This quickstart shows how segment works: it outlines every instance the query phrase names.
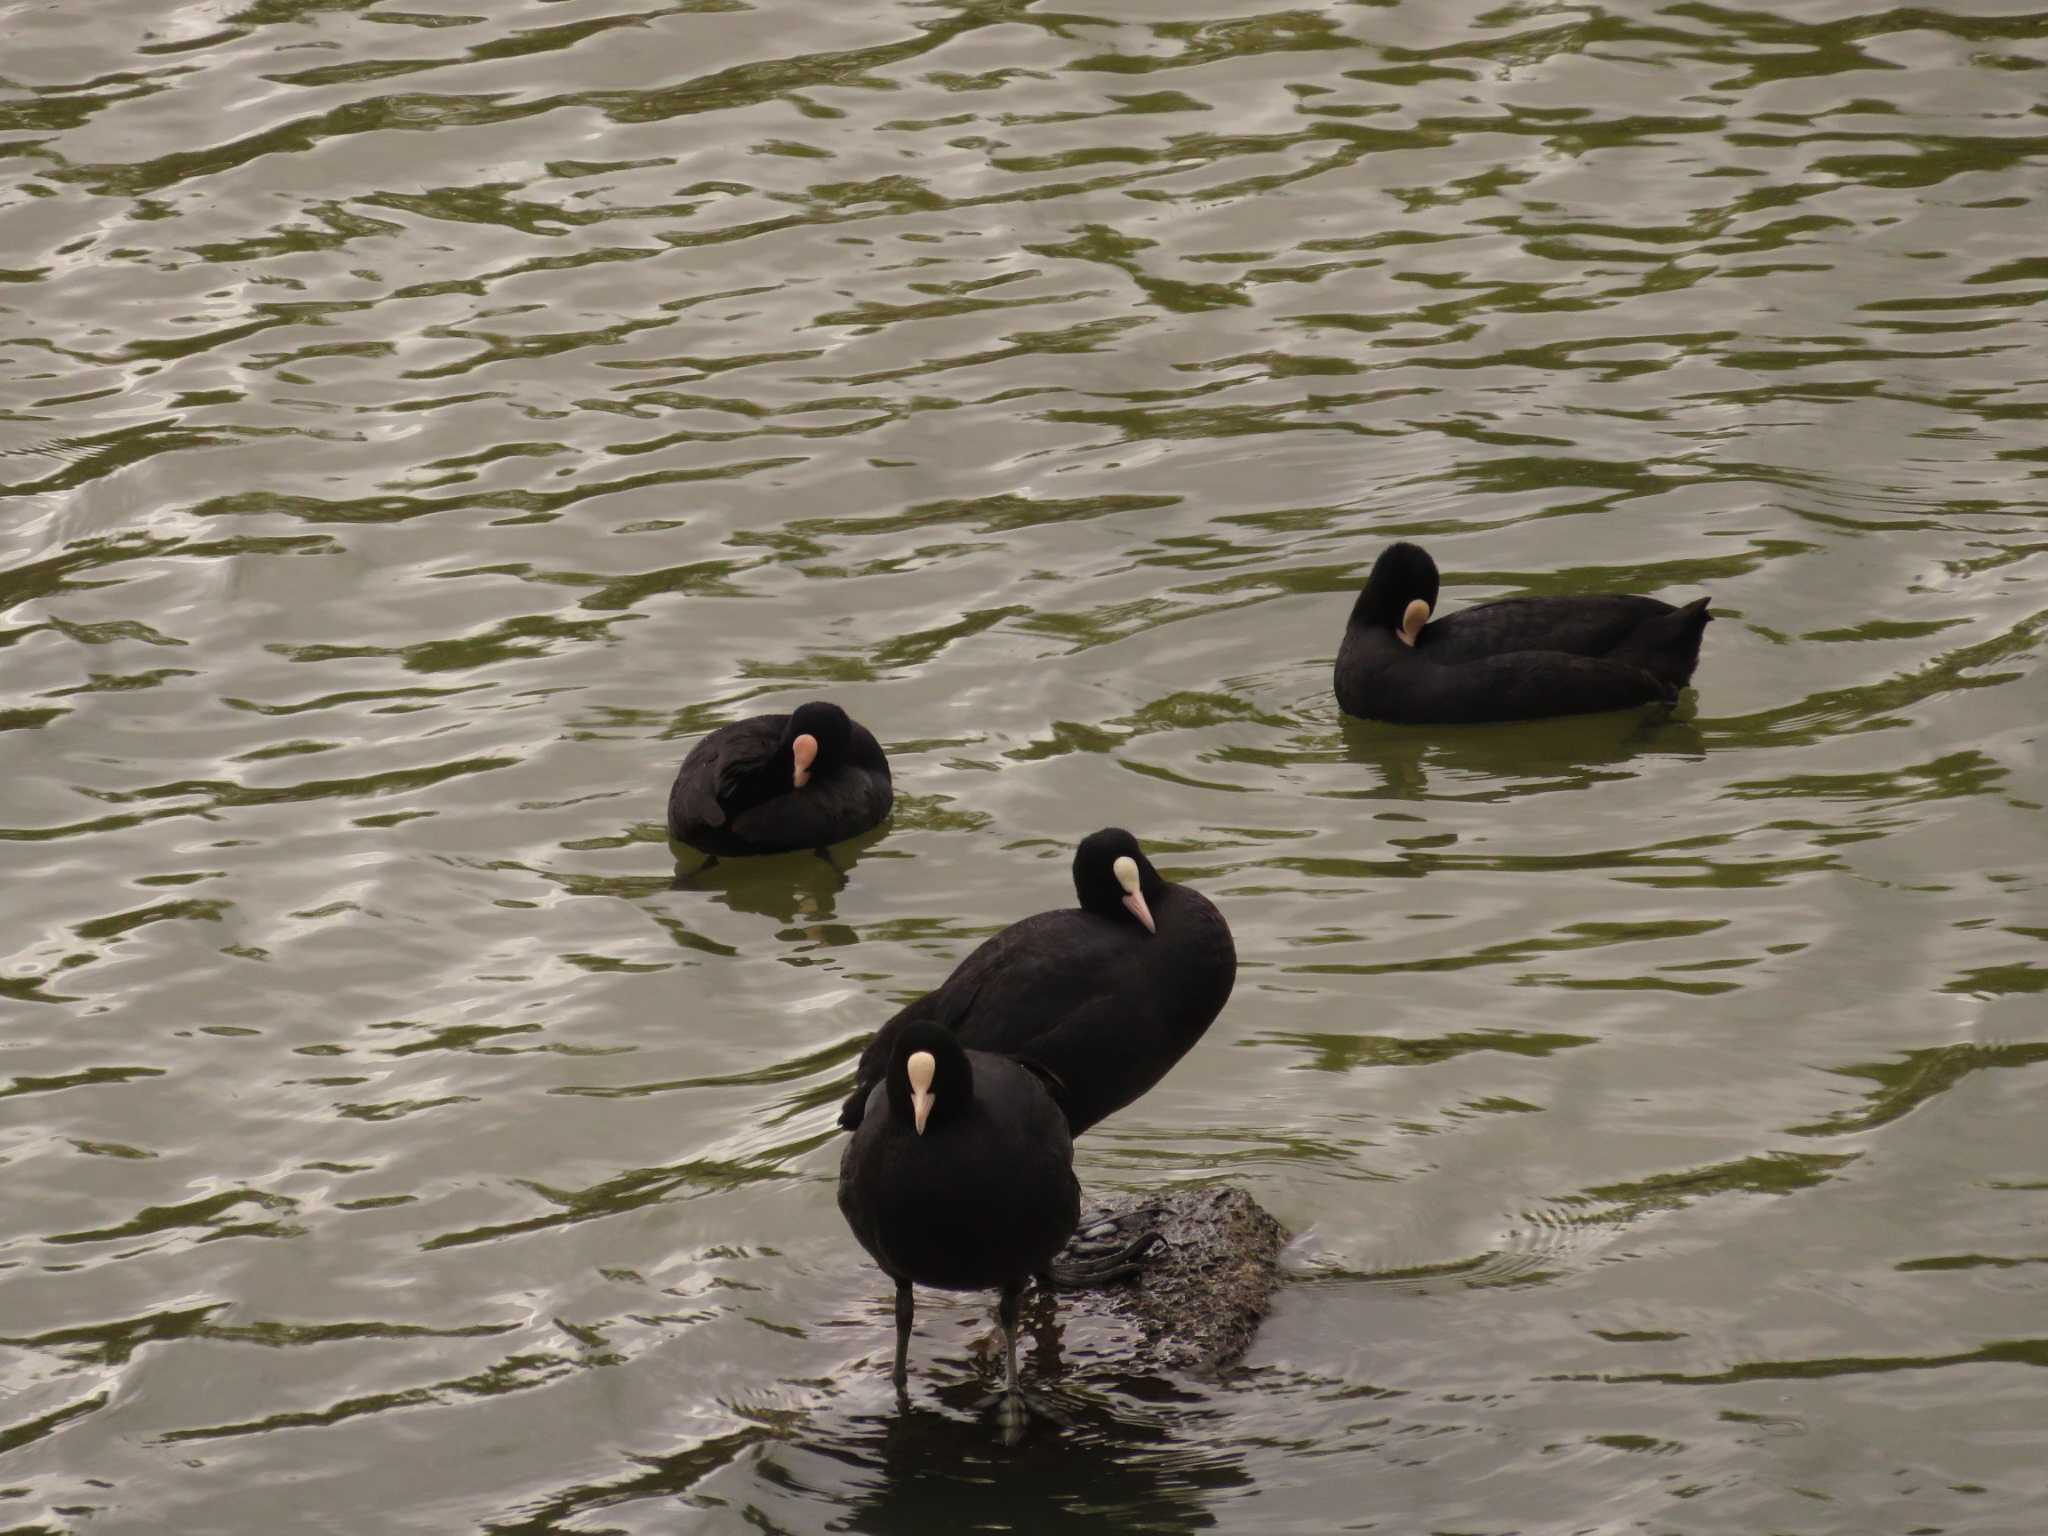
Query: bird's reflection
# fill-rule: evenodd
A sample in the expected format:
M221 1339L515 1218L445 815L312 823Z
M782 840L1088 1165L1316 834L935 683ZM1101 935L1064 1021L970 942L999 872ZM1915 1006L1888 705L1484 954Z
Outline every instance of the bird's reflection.
M829 1499L845 1511L841 1530L899 1535L989 1530L1078 1532L1196 1531L1218 1523L1210 1505L1217 1492L1249 1484L1239 1456L1177 1433L1181 1417L1213 1417L1201 1398L1158 1381L1134 1382L1110 1399L1071 1389L1053 1395L1064 1423L1036 1422L1020 1445L1005 1447L985 1410L987 1383L973 1375L920 1383L911 1401L890 1411L849 1416L818 1415L788 1441L764 1453L788 1487Z
M838 894L846 887L861 856L887 833L886 825L825 849L763 856L708 860L701 852L670 841L677 867L669 889L708 895L736 912L768 917L786 925L805 928L834 921Z
M907 1400L888 1390L886 1368L872 1359L849 1375L784 1381L771 1409L757 1399L721 1403L739 1421L732 1430L667 1450L640 1444L609 1474L527 1495L516 1524L491 1529L567 1530L597 1519L609 1528L627 1508L746 1511L745 1530L793 1535L828 1530L907 1536L957 1536L964 1532L1180 1533L1214 1529L1224 1500L1252 1483L1241 1451L1218 1443L1243 1412L1227 1388L1129 1372L1128 1356L1096 1328L1081 1327L1061 1358L1061 1320L1043 1296L1028 1300L1023 1321L1033 1337L1028 1378L1061 1419L1035 1419L1020 1444L1005 1446L989 1404L999 1352L975 1365L943 1346L914 1373Z
M1588 788L1629 773L1618 766L1641 756L1701 756L1707 747L1687 701L1681 705L1497 724L1453 726L1400 726L1343 716L1340 723L1346 758L1378 771L1381 790L1390 798L1419 799L1502 794L1519 795Z
M1061 1394L1062 1425L1037 1424L1019 1446L1003 1446L984 1407L987 1384L977 1373L919 1385L907 1406L744 1413L753 1422L665 1455L636 1451L623 1475L546 1491L521 1503L518 1530L567 1530L632 1508L744 1509L746 1530L788 1536L823 1530L893 1536L961 1536L961 1532L1197 1532L1218 1526L1217 1506L1251 1481L1239 1452L1214 1445L1224 1406L1156 1377Z

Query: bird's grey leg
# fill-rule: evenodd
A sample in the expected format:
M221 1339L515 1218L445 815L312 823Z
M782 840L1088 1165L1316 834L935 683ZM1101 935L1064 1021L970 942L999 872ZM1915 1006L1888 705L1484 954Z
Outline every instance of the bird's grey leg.
M895 1299L896 1345L892 1378L900 1393L907 1389L907 1355L914 1313L914 1299L912 1283L907 1280L899 1280Z
M1015 1445L1022 1439L1031 1418L1040 1417L1062 1424L1072 1422L1053 1400L1026 1392L1022 1387L1017 1363L1021 1307L1025 1281L1021 1279L1000 1293L997 1318L1004 1345L1004 1388L987 1400L985 1406L994 1406L998 1409L1004 1444Z
M1028 1418L1027 1404L1019 1382L1017 1359L1017 1340L1022 1282L1004 1287L998 1305L998 1319L1005 1345L1005 1380L1000 1417L1005 1445L1015 1445L1023 1436Z

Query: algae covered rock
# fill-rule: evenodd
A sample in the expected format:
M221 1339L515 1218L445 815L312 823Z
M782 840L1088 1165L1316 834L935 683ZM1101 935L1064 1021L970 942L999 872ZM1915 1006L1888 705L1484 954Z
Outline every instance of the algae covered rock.
M1071 1350L1108 1360L1121 1354L1124 1370L1207 1375L1226 1369L1243 1357L1268 1309L1279 1278L1279 1256L1290 1234L1240 1188L1211 1186L1148 1195L1119 1195L1091 1200L1083 1231L1107 1221L1153 1225L1164 1239L1133 1278L1098 1288L1060 1292L1059 1303ZM1111 1338L1095 1339L1095 1324L1108 1325Z

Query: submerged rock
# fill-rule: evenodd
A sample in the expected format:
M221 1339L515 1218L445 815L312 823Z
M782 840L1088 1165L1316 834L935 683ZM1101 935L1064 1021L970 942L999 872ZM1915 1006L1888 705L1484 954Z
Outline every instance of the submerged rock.
M1083 1234L1106 1223L1154 1225L1164 1238L1134 1277L1097 1288L1059 1292L1059 1306L1072 1346L1091 1321L1116 1325L1117 1339L1084 1352L1119 1357L1125 1371L1214 1374L1240 1360L1268 1309L1279 1278L1279 1255L1290 1234L1245 1192L1230 1186L1210 1186L1150 1195L1120 1195L1092 1201L1083 1220Z

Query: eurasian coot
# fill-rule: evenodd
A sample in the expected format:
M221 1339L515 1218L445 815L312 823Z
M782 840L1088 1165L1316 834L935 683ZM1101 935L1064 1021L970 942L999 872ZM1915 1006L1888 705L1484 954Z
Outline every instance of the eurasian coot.
M922 1021L896 1033L879 1083L842 1157L837 1193L839 1206L859 1243L896 1283L894 1381L904 1389L916 1284L951 1290L997 1289L1006 1360L1002 1416L1006 1439L1016 1440L1026 1421L1026 1401L1019 1385L1016 1354L1019 1301L1026 1281L1046 1267L1077 1226L1080 1193L1071 1167L1072 1145L1064 1118L1039 1077L1006 1057L964 1049L950 1030Z
M889 764L874 736L834 703L814 700L791 713L756 716L718 728L697 743L683 761L670 793L667 819L671 837L712 857L820 849L873 828L887 816L894 800Z
M1593 594L1513 598L1480 604L1444 618L1432 618L1440 584L1435 561L1418 546L1400 541L1381 553L1352 610L1335 667L1335 690L1340 707L1349 714L1397 723L1438 724L1517 720L1600 711L1675 699L1696 668L1709 599L1703 596L1679 608L1649 597Z

